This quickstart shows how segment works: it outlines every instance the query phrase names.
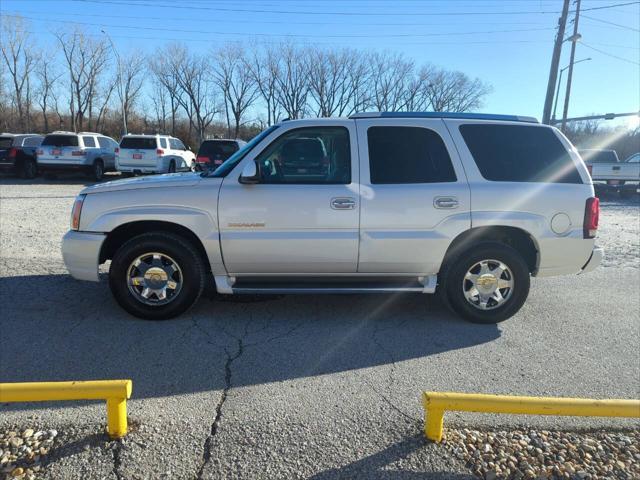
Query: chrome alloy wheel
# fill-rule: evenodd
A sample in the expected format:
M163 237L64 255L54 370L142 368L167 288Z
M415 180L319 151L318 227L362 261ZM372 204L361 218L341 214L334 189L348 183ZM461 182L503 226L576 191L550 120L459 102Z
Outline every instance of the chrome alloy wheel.
M136 299L144 304L156 306L168 304L178 296L183 284L183 274L178 264L170 257L164 254L156 252L151 252L139 256L131 263L127 271L127 281L129 290Z
M509 267L502 262L497 260L487 259L476 263L469 269L465 275L462 283L463 293L467 301L476 308L482 310L491 310L500 307L511 297L514 287L514 282L513 275Z

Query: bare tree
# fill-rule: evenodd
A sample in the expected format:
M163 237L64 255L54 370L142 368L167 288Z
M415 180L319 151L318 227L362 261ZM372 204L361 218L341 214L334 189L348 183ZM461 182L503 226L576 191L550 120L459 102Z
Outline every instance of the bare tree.
M215 60L214 73L217 84L223 94L228 132L231 137L230 110L234 120L234 131L233 138L237 138L243 117L248 109L256 100L259 94L254 77L245 58L245 52L239 45L229 44L216 51L214 55Z
M176 98L180 104L186 111L190 121L190 126L195 127L198 143L204 139L206 130L211 124L214 118L220 111L215 95L214 84L210 76L211 67L207 57L189 53L186 47L182 45L175 45L169 63L172 73L176 80L178 89L183 93Z
M280 66L280 61L279 54L275 48L271 47L260 49L254 49L251 58L247 63L261 97L265 104L267 111L267 127L278 121L279 115L279 106L277 96L277 77Z
M140 52L136 51L123 58L119 65L121 80L121 87L118 81L118 95L124 108L124 112L120 112L124 115L125 123L129 124L129 117L132 110L139 98L142 88L144 82L145 64L146 59Z
M39 81L39 86L36 92L38 100L38 104L42 112L44 133L49 132L49 125L48 112L56 95L55 90L56 83L62 75L55 68L56 60L54 52L50 52L42 55L36 68L35 72Z
M348 70L351 66L351 52L347 50L335 51L312 50L308 56L308 73L310 94L317 108L315 113L321 117L330 117L337 113L342 114L346 107L353 91L349 84L350 80Z
M17 110L19 123L19 128L23 131L29 127L30 102L31 93L30 88L30 76L35 67L36 57L28 30L28 26L21 17L11 17L12 21L2 21L2 42L0 42L0 51L6 65L13 87L13 101Z
M69 75L70 99L70 111L72 118L72 125L75 131L83 129L85 115L88 114L89 129L91 128L94 105L98 92L100 76L106 68L109 60L107 45L104 40L93 40L79 30L70 33L60 32L56 34L64 55Z
M158 83L164 87L169 101L169 109L171 116L171 135L175 135L178 110L183 102L181 102L181 97L182 93L179 87L178 76L180 75L179 66L181 62L180 57L184 56L185 50L178 45L173 44L168 46L165 50L157 50L150 62L150 69ZM153 89L154 95L159 93L161 89ZM154 104L161 100L155 99ZM177 62L174 57L178 58Z
M279 47L281 60L279 67L276 73L276 94L278 102L290 119L295 119L300 118L304 115L307 105L307 98L309 91L308 75L306 65L304 58L308 52L301 49L290 44L284 44Z
M424 74L426 79L425 86L425 94L428 100L429 105L433 111L443 111L464 112L478 109L482 104L482 99L492 90L489 86L478 79L472 79L462 72L456 71L450 71L439 69L432 67L425 67Z
M397 54L391 54L386 53L375 53L371 55L371 61L372 69L371 80L372 102L374 107L379 111L397 111L404 110L408 101L407 90L407 82L413 78L414 68L413 62L404 59L403 55Z

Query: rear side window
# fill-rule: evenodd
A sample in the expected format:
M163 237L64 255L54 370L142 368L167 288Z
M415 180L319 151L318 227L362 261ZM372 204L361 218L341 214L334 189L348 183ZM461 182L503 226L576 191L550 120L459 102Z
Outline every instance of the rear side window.
M96 147L95 139L93 137L89 136L82 136L84 147Z
M166 149L167 147L167 142L166 138L160 138L160 142L161 148Z
M50 135L46 136L42 143L43 146L56 146L60 147L73 146L78 146L78 137L75 135Z
M570 183L583 183L571 157L551 128L521 125L471 124L460 126L460 131L483 177L488 180L495 181L520 182Z
M415 127L408 127L383 126L371 127L367 130L371 181L372 184L401 184L453 182L457 179L447 150L441 137L435 132L427 128Z
M23 145L27 147L33 147L38 146L42 143L43 137L33 136L35 137L28 137L24 140Z
M0 148L6 149L11 147L13 143L13 137L0 137Z
M133 137L126 137L121 140L120 148L125 149L140 149L155 150L157 147L156 138L154 137L149 138Z

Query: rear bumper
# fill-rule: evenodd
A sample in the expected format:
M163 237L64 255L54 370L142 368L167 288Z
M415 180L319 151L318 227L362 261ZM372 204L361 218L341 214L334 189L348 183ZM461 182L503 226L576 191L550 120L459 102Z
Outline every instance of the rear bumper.
M591 272L600 265L604 256L604 249L600 247L595 247L592 252L591 256L587 262L582 268L580 274L585 273Z
M72 163L45 163L37 162L38 170L43 171L85 171L93 165L90 163Z
M117 165L117 171L131 173L161 173L159 169L155 166L137 166L121 165Z
M71 276L79 280L84 280L97 282L99 280L98 273L98 266L100 251L106 236L105 234L80 232L71 230L66 233L62 240L62 251L64 262Z

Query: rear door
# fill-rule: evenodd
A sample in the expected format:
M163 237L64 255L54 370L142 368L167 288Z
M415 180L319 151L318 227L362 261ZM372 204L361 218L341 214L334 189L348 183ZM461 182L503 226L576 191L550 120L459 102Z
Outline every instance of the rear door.
M454 145L444 124L441 119L360 119L356 120L360 158L361 182L361 217L358 273L434 274L438 272L441 261L452 238L470 227L470 194L465 175Z
M74 134L52 134L46 136L41 145L40 154L38 154L38 163L46 164L67 165L82 164L85 159L84 153L80 144L78 135Z
M157 149L158 149L156 137L133 137L125 136L121 141L119 155L119 164L128 167L155 167L157 158Z
M358 157L355 124L352 120L336 120L320 125L299 123L282 125L267 139L271 142L260 151L250 152L224 180L219 197L219 225L223 257L227 271L232 274L284 275L299 274L335 274L356 272L358 253L358 227L360 211ZM255 160L260 167L260 183L250 185L239 183L240 174L245 166ZM304 138L304 148L292 150L290 146L297 143ZM324 170L320 173L314 166L319 162L323 164ZM317 148L319 142L322 146L322 154Z
M113 140L107 137L99 136L97 138L101 152L101 157L103 160L106 167L111 168L115 168L115 149L117 146Z

